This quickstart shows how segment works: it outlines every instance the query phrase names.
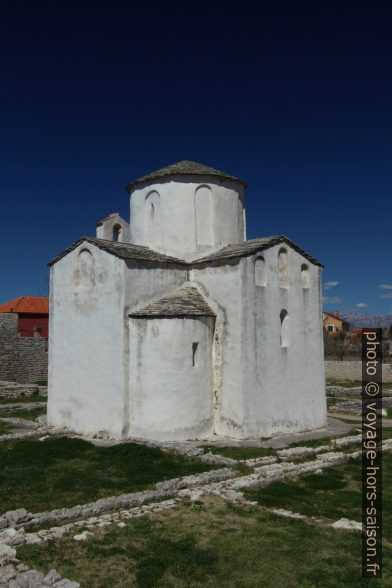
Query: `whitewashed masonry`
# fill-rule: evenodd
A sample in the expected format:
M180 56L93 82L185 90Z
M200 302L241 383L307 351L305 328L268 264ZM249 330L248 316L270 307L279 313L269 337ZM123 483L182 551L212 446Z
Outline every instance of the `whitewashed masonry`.
M83 237L51 262L48 417L48 424L88 435L104 432L116 439L134 436L160 440L177 440L207 438L214 435L236 438L263 437L324 427L326 423L320 278L322 265L283 235L245 241L244 182L217 170L185 160L130 183L131 221L129 225L116 212L97 224L97 238Z

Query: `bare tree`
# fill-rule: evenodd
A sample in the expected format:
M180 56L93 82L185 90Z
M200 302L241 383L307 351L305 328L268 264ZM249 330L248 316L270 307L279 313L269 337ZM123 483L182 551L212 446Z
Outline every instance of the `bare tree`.
M334 336L336 353L339 359L342 360L344 356L350 348L350 336L348 332L341 330Z
M351 349L351 343L350 334L344 330L333 333L329 333L326 331L324 331L324 356L325 358L333 356L337 357L339 360L343 360L344 355L346 355Z

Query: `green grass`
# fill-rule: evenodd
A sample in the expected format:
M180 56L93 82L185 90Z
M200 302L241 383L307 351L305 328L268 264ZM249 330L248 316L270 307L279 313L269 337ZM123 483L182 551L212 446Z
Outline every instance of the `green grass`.
M274 456L277 450L272 449L268 449L257 447L247 447L225 446L218 446L212 445L210 446L202 446L205 453L211 453L220 455L237 460L242 460L251 459L259 457Z
M48 385L47 380L40 380L33 383L36 385L39 386L46 386Z
M34 512L86 503L107 496L147 489L159 481L206 471L214 468L196 460L190 460L164 452L159 449L130 443L107 447L98 447L86 441L64 437L49 439L42 441L28 439L14 442L1 442L0 447L0 498L1 512L22 507Z
M9 397L1 398L0 401L0 405L4 404L25 403L43 402L47 402L47 396L42 395L38 394L32 394L34 395L27 396Z
M331 441L333 439L343 438L348 436L355 435L359 434L358 425L349 421L353 428L347 432L339 435L335 434L330 434L332 435L326 437L298 442L290 444L289 448L296 447L307 447L314 448L325 445L328 445Z
M362 381L360 380L341 380L327 379L326 382L326 386L340 386L350 388L357 387L361 387L362 385ZM391 389L392 387L392 382L383 382L382 384L382 388L385 389Z
M331 467L324 470L322 474L309 474L296 480L278 481L259 489L250 490L245 493L250 500L255 500L266 507L285 508L309 516L324 517L336 520L342 517L361 521L361 482L362 478L361 465L361 459L350 459L349 461L336 467ZM392 454L388 452L383 454L383 486L385 490L383 494L383 536L392 542L392 470Z
M41 415L46 414L46 411L44 407L42 408L38 407L30 409L22 410L17 410L9 412L10 411L1 411L0 407L0 418L18 418L32 420Z
M95 537L85 542L75 542L72 538L73 533L59 542L18 547L18 557L32 567L46 572L53 566L65 577L79 581L84 588L133 588L213 588L226 586L230 588L274 588L282 586L289 588L353 588L374 585L374 581L361 578L361 536L308 525L301 521L285 519L253 507L235 507L214 499L199 506L182 506L174 510L130 521L124 529L113 526L95 532ZM391 552L384 548L384 579L377 582L379 586L391 586L392 568Z
M0 435L4 435L10 433L11 431L14 427L8 423L0 422Z

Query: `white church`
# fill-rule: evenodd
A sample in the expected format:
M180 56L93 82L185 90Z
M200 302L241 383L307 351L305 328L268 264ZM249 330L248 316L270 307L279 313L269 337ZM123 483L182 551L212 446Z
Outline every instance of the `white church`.
M105 434L114 439L137 437L159 440L209 439L214 436L240 439L265 437L326 427L326 409L321 311L321 264L285 236L274 236L247 240L244 201L245 183L231 175L191 161L182 161L131 182L127 187L130 197L130 225L115 212L97 224L97 237L83 237L51 261L50 300L48 425L87 435Z

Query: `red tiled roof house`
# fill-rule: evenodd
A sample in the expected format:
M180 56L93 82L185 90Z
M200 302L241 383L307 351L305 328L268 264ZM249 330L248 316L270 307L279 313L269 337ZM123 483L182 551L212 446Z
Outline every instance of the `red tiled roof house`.
M0 306L0 313L14 313L18 315L18 334L23 337L41 337L48 338L49 308L49 301L48 297L21 296Z

